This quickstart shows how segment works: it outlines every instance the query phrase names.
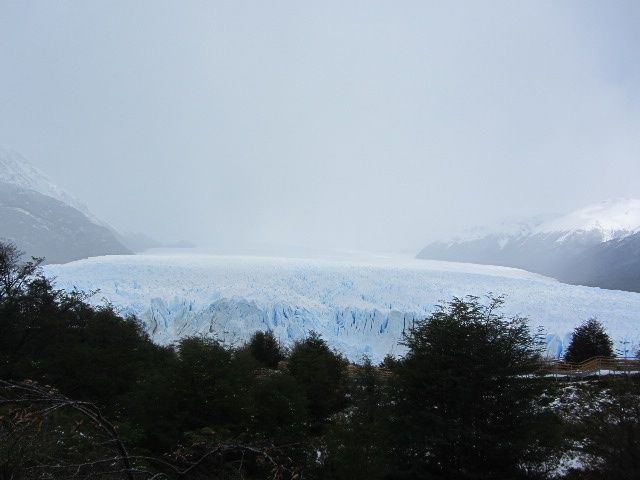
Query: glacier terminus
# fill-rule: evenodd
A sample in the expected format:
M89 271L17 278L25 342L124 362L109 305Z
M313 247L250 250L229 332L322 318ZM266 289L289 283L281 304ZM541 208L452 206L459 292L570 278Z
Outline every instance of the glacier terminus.
M564 284L547 277L512 268L383 256L347 258L289 258L164 252L130 256L111 256L95 257L66 264L45 266L45 275L55 278L55 286L66 290L97 291L90 299L95 304L110 303L123 314L137 316L154 342L170 344L185 336L206 335L238 346L258 330L271 330L286 347L316 330L333 347L355 362L366 356L378 362L387 354L402 355L403 347L399 344L406 329L454 297L496 295L505 295L504 314L528 317L532 330L540 330L546 341L547 356L560 357L574 328L588 318L597 317L606 327L620 353L634 352L640 342L640 294Z

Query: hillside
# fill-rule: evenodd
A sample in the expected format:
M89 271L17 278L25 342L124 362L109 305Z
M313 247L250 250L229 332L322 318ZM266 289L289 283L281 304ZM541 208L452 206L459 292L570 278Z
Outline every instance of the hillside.
M29 256L45 257L47 263L62 263L98 255L123 254L132 253L117 237L117 233L110 227L93 216L83 204L73 196L49 181L44 174L17 154L0 150L0 237L12 242Z
M435 242L427 246L418 254L418 258L466 262L516 267L556 278L567 283L633 291L640 291L640 259L638 255L638 233L640 229L640 200L629 199L607 201L578 210L546 222L509 232L499 231L446 242Z
M640 232L619 239L615 239L595 246L574 260L570 270L570 278L574 283L605 288L640 292Z

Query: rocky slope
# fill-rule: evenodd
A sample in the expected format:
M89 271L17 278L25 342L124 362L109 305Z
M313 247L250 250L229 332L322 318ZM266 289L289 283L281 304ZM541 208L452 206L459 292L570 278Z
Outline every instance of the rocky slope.
M15 153L0 150L0 239L12 242L29 256L44 257L47 263L62 263L93 256L132 253L118 239L112 228L92 215L86 207L74 197L48 180L44 174Z

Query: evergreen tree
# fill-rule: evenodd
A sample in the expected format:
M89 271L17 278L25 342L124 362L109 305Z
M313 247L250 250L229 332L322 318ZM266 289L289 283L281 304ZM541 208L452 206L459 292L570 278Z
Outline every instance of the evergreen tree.
M339 414L328 430L326 436L326 458L322 464L320 477L328 479L373 480L383 478L386 463L389 459L385 453L388 447L383 428L385 411L383 407L384 403L384 381L367 357L363 364L357 368L349 380L349 396L352 404Z
M310 419L318 424L326 420L329 415L338 411L345 406L346 360L339 354L331 350L323 339L316 332L311 332L308 338L295 344L292 350L289 362L289 370L306 396Z
M572 338L565 355L565 360L569 362L579 363L592 357L598 356L613 357L613 349L612 342L603 325L595 318L591 318L575 329Z
M249 426L252 438L273 443L277 445L297 443L304 440L304 426L307 420L307 402L305 396L292 376L280 371L275 371L260 375L254 379L250 394L250 422Z
M388 434L393 440L394 448L391 456L394 460L388 478L514 479L530 476L543 461L552 463L552 443L541 440L542 435L552 435L555 419L541 408L547 381L535 375L539 368L539 344L530 332L525 320L520 318L506 319L498 312L503 299L492 298L488 305L481 304L476 296L463 299L456 298L410 330L403 341L408 350L405 358L395 370L395 381L390 404Z
M16 247L0 242L0 389L0 469L0 477L40 478L44 471L52 478L68 478L67 471L33 470L33 476L18 476L12 467L29 472L35 466L58 462L76 467L78 478L93 478L101 468L119 466L117 462L90 463L107 443L85 430L91 421L66 417L57 411L61 397L72 410L94 404L101 418L109 418L123 445L145 457L172 458L185 469L191 462L205 456L209 462L199 462L198 473L202 478L216 476L221 469L246 478L264 478L278 455L301 462L307 457L305 446L307 392L291 375L278 371L264 377L257 361L246 349L231 348L213 340L201 338L185 338L175 347L161 347L152 343L136 319L119 317L110 307L94 307L87 303L87 296L77 292L67 293L55 289L41 273L38 259L23 261ZM30 396L13 405L5 396L27 391L38 384L45 386L40 391L52 398L38 399ZM29 430L14 427L14 418L26 418L34 428ZM285 451L271 448L275 442L298 445ZM268 456L261 455L261 445L269 449ZM108 478L134 478L122 473ZM67 443L66 434L81 443ZM53 403L55 408L48 408L44 401Z
M399 365L400 361L396 358L390 354L387 354L384 358L382 362L380 364L380 368L391 372L392 371Z
M232 350L216 340L198 337L188 337L179 342L177 350L179 360L176 365L176 369L172 374L171 383L175 391L176 399L175 412L179 413L183 427L190 429L209 427L219 429L223 428L232 430L246 421L246 395L240 394L247 391L253 379L253 371L256 365L255 361L245 368L239 364Z
M284 354L272 331L257 331L252 336L248 344L248 348L252 356L263 366L274 369L277 368L279 362L284 359Z

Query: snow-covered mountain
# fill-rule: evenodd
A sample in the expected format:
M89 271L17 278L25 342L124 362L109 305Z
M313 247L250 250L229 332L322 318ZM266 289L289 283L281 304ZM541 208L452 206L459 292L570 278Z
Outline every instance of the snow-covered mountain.
M611 288L620 288L640 292L640 270L632 265L638 265L637 254L633 253L632 241L622 241L640 233L640 199L617 199L584 208L556 218L509 232L502 228L484 235L475 235L452 240L431 243L418 254L418 258L468 262L516 267L554 277L564 282ZM604 261L601 259L614 257L617 261Z
M331 344L356 361L366 354L379 361L388 353L402 353L402 348L398 343L404 330L454 296L497 294L507 294L506 313L528 316L533 328L544 327L549 356L561 356L573 327L594 315L603 322L617 345L629 342L628 348L635 348L640 340L640 294L562 284L550 278L511 268L409 259L385 258L346 260L304 259L199 255L178 255L147 255L98 257L62 265L47 265L45 274L55 277L57 286L64 289L99 290L93 301L97 303L108 301L121 309L124 314L133 314L142 320L153 340L165 344L187 335L206 335L237 343L245 341L256 330L271 330L286 346L315 329Z
M580 209L550 221L540 224L533 230L534 234L548 235L561 234L557 241L565 241L576 235L595 235L601 242L605 242L626 237L640 231L640 199L618 199L606 201Z
M55 199L82 212L95 223L102 224L99 220L93 216L85 204L73 195L55 184L39 169L29 163L23 156L16 152L9 150L0 147L0 182L12 185L23 190L30 190Z
M0 149L0 238L11 241L28 255L32 256L45 257L47 262L65 262L97 255L130 253L128 249L122 244L113 228L96 218L82 202L50 181L40 170L32 166L22 157L16 153Z

